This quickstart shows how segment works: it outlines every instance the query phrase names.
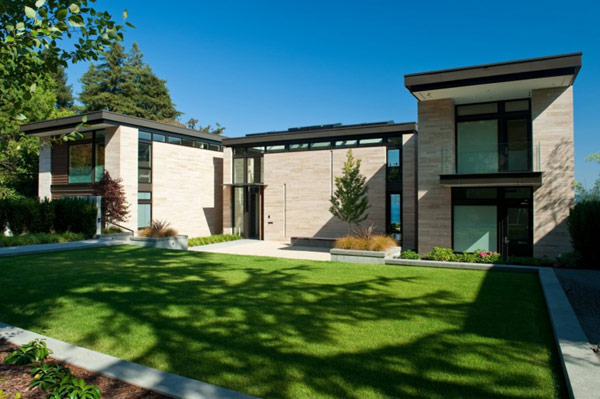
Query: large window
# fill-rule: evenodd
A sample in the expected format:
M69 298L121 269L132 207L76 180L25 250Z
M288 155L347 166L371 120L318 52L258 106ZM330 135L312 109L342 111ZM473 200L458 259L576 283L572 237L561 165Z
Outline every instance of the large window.
M390 137L386 140L387 152L386 177L387 210L386 221L386 227L387 233L391 235L400 243L402 239L402 145L403 139L401 135Z
M104 170L104 134L101 132L87 132L83 134L83 138L74 141L69 144L69 166L68 183L90 183L101 180Z
M456 188L452 189L453 213L453 249L457 252L483 250L500 252L506 256L532 256L532 191L530 187L508 187L506 188Z
M464 174L530 171L532 167L531 120L529 105L529 100L519 100L456 106L456 173Z
M139 136L138 149L138 183L152 183L152 141L147 137L143 135L148 134L144 132L140 132Z

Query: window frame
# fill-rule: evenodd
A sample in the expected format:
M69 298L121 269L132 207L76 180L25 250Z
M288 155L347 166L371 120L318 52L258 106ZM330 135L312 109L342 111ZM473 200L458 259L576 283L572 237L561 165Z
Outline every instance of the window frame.
M92 133L92 138L76 139L68 142L67 153L67 184L71 185L92 184L97 183L96 176L97 159L96 154L98 144L103 144L105 152L106 151L105 132L102 130L96 130L83 133ZM87 182L70 182L71 172L71 146L84 145L85 144L91 144L92 146L91 152L92 160L91 181ZM106 163L106 152L103 159ZM101 133L102 137L97 137L99 133ZM105 163L104 166L104 171L105 170Z
M533 149L532 126L531 98L520 98L508 100L480 102L454 105L455 125L454 135L455 139L454 146L454 170L457 175L459 170L458 125L461 122L468 122L488 120L497 120L498 131L497 132L498 154L498 171L493 173L508 173L508 157L507 122L511 120L518 120L523 119L527 120L527 170L511 172L529 172L533 171ZM469 115L458 115L459 107L483 104L491 104L496 103L498 112ZM528 110L514 111L505 111L505 104L518 101L528 101Z

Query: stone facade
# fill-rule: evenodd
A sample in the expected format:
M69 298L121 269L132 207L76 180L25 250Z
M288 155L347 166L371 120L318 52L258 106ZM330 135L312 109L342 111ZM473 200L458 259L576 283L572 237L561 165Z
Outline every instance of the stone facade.
M455 114L454 103L450 98L441 100L423 101L418 103L418 118L419 122L418 143L418 191L417 195L418 235L418 252L422 254L431 250L434 246L451 248L452 244L452 232L451 189L440 186L439 175L450 165L454 165L455 151Z
M51 199L52 198L51 189L52 179L51 160L51 153L52 149L51 146L46 143L45 140L41 140L41 144L39 158L39 168L38 191L38 196L42 199L46 198Z
M223 154L218 152L158 142L153 142L152 175L152 218L169 222L179 233L192 237L205 236L222 233L222 210L223 198L222 194L223 170Z
M137 204L138 182L138 129L124 126L120 126L115 128L106 129L105 134L105 169L110 173L112 178L117 179L122 179L122 185L125 191L126 199L129 204L129 216L127 221L120 224L136 232L137 230Z
M292 237L323 237L330 238L342 236L347 233L347 225L332 216L329 211L330 204L329 199L334 189L334 177L340 175L347 153L346 149L264 154L264 178L266 186L264 193L264 240L288 240ZM361 160L361 173L366 176L369 188L369 218L364 224L374 223L379 232L385 232L386 201L385 194L385 177L386 147L353 148L354 157Z
M404 249L416 249L417 247L417 166L417 134L407 134L403 136L402 163L402 213L401 217L403 230L402 245Z
M534 90L531 97L533 133L534 161L543 173L543 185L534 191L534 256L538 257L545 256L553 257L572 250L566 222L570 210L574 202L574 133L573 110L573 87ZM537 155L538 142L540 151Z

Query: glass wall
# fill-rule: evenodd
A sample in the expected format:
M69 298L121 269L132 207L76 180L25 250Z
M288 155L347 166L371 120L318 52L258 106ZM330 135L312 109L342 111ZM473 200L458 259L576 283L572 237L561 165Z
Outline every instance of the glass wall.
M144 228L150 226L151 222L151 204L143 203L139 203L138 206L138 229Z
M497 251L497 207L488 205L455 205L454 210L454 250L461 252L465 251L470 252L477 250Z
M243 235L244 231L244 193L245 187L234 187L233 204L233 233L236 234Z
M389 222L388 231L397 241L401 240L402 225L401 224L401 210L402 206L401 195L400 193L396 193L387 195L389 195L388 202L389 200L389 216L388 214Z
M91 142L86 144L73 144L69 146L69 183L92 183L93 157L92 153L93 145Z
M138 183L152 183L152 141L144 137L143 135L148 133L140 132L138 146Z
M244 163L245 159L243 158L234 158L233 161L233 183L236 184L240 184L244 183Z
M458 168L457 173L490 173L498 171L498 120L484 120L482 121L459 122L457 125L457 161Z

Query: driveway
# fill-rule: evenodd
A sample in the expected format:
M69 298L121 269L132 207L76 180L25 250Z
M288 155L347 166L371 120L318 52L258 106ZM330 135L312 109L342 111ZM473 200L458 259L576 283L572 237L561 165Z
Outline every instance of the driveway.
M277 257L295 259L318 260L326 261L330 260L329 248L297 246L293 246L287 242L267 241L243 239L243 240L232 241L223 243L192 247L189 248L190 251L207 252L230 254Z

